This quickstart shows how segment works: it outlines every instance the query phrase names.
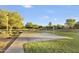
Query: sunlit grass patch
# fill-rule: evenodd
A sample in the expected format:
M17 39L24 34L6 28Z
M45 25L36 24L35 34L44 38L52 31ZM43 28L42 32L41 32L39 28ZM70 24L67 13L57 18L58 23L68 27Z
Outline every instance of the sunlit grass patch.
M0 42L0 49L1 47L2 49L5 44L5 42Z
M0 33L0 38L8 38L9 36L9 34L5 33Z
M38 42L25 43L24 46L24 51L27 52L40 52L38 53L45 52L51 52L49 53L54 52L65 52L64 49L65 48L66 48L66 47L67 41L69 43L66 39L65 41L61 40L60 41L54 40L56 41L50 41ZM71 48L67 48L68 49L69 49Z
M59 52L64 53L68 53L66 52L70 53L74 52L72 53L77 52L79 52L79 36L78 32L56 32L54 33L61 36L65 36L73 38L73 39L64 38L59 40L52 40L48 41L36 42L32 42L26 43L23 45L24 51L24 52L33 53L44 53L42 52L46 53L45 52L49 53L53 53L51 52L56 53L61 53Z

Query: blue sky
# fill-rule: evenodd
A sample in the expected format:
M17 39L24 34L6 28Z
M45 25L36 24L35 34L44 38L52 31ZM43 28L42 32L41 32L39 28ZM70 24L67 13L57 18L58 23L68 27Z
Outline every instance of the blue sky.
M5 9L11 11L16 11L20 13L24 20L24 24L28 22L33 22L35 24L42 25L46 25L50 22L52 22L52 24L64 24L67 18L75 18L77 22L78 20L79 22L79 6L75 5L76 6L72 5L30 5L26 6L20 5L0 5L0 9Z

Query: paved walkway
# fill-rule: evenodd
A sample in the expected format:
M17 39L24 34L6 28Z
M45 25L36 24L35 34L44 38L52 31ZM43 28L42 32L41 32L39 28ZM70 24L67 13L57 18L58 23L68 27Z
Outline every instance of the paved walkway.
M65 37L59 36L50 34L48 33L22 33L15 41L5 52L6 53L23 53L24 52L23 49L23 44L27 42L39 41L52 40L58 39L61 38L67 38Z

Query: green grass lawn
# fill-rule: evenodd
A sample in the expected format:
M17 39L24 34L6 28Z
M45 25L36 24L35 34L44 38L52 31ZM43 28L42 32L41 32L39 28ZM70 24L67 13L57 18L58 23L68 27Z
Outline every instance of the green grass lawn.
M54 40L49 41L35 42L26 43L23 45L24 51L24 52L29 53L33 53L31 52L36 53L48 53L46 52L51 53L75 53L79 52L79 32L55 32L55 34L63 36L65 36L73 38L74 39L68 39L64 38L66 39Z

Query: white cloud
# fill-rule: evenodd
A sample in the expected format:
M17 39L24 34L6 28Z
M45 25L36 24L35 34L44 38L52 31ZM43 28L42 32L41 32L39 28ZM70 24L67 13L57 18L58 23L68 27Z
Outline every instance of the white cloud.
M43 19L49 19L49 16L42 16Z
M65 17L65 19L79 19L78 17L71 16L69 17Z
M32 8L32 5L23 5L23 7L28 8Z

